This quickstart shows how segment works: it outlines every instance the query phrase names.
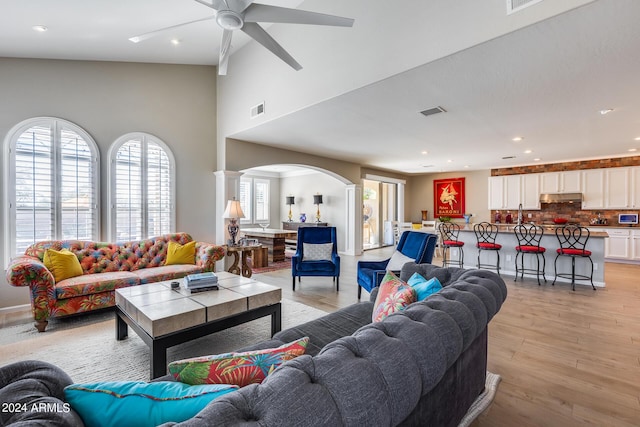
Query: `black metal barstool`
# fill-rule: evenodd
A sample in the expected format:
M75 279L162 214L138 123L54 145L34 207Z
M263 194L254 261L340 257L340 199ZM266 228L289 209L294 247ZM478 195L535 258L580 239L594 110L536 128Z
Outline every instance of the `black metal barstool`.
M502 247L502 245L495 243L498 231L498 227L496 225L486 222L482 222L474 225L474 231L477 241L476 247L478 248L478 257L477 268L491 268L497 270L498 275L500 275L500 256L499 252ZM480 260L482 251L492 251L496 253L497 257L497 262L495 265L491 264L481 264Z
M590 236L588 228L575 225L568 225L557 228L555 232L557 238L560 246L557 250L557 255L554 262L554 267L555 277L552 285L554 285L558 277L571 278L572 290L575 291L575 280L589 280L593 289L596 290L593 281L593 262L591 259L591 251L586 249L586 245ZM580 275L575 273L575 261L577 257L588 259L591 265L591 272L589 276L585 275ZM571 265L572 263L571 273L557 273L557 262L560 256L566 256L571 257Z
M542 227L533 225L523 225L521 224L514 227L514 232L519 245L516 248L516 255L515 259L516 273L514 281L517 281L518 272L520 272L522 281L525 272L531 273L535 272L537 277L538 285L540 285L540 256L542 256L543 265L542 270L543 280L547 282L545 274L546 262L544 254L547 249L539 245L544 234L544 230ZM524 254L535 255L537 268L535 269L529 268L525 270L524 263ZM518 268L518 257L520 257L520 268Z
M464 242L457 239L460 231L460 227L458 224L449 222L442 222L439 227L439 233L440 231L443 258L443 262L442 266L445 267L449 265L456 264L463 268L464 264L464 255L462 247L464 246ZM460 254L457 261L452 261L450 258L450 248L458 248Z

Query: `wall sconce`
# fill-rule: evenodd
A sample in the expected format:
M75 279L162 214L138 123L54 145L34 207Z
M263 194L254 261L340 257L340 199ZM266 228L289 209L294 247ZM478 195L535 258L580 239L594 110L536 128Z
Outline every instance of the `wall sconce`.
M294 196L287 196L286 199L286 204L289 205L289 209L288 218L289 222L292 222L292 214L291 205L295 204L294 201Z
M320 214L319 205L323 203L322 195L315 195L313 196L314 200L314 204L317 205L316 220L316 222L320 222Z
M246 218L243 212L239 201L234 198L233 200L229 200L227 204L226 208L223 214L223 218L230 219L228 226L228 231L231 238L230 246L236 246L236 237L239 230L239 226L236 219L242 218Z

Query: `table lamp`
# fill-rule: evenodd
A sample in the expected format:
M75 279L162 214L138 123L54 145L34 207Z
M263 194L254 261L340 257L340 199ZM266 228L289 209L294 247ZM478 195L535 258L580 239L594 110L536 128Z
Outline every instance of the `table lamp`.
M314 200L314 204L317 205L316 220L316 222L320 222L320 214L319 205L323 203L322 197L324 196L320 195L315 195L313 196Z
M289 222L292 222L292 214L291 205L295 204L294 201L294 196L287 196L286 199L286 204L289 205L289 209L288 218Z
M234 246L236 245L236 237L239 230L239 226L236 219L242 218L246 218L243 212L239 201L234 199L232 200L228 200L226 208L223 214L223 218L230 220L228 226L228 231L231 238L231 245Z

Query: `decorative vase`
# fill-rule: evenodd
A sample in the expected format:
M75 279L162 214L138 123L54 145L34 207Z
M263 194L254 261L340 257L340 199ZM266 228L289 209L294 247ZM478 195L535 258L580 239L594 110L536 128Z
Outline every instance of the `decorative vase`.
M306 215L305 213L301 213L299 218L302 223L306 222Z
M421 212L422 216L422 220L425 221L428 219L428 210L422 210Z

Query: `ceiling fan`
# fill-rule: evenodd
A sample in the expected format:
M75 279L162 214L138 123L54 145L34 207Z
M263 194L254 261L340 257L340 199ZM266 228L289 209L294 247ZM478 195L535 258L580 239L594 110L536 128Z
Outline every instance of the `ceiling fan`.
M132 37L129 40L135 43L148 39L162 32L198 22L213 20L223 29L222 41L220 48L218 71L218 75L226 75L233 31L239 29L266 48L296 70L303 69L301 65L260 26L257 22L321 25L350 27L355 23L353 19L318 13L255 3L251 0L212 0L208 2L204 0L194 0L212 9L217 13L211 16L168 27Z

